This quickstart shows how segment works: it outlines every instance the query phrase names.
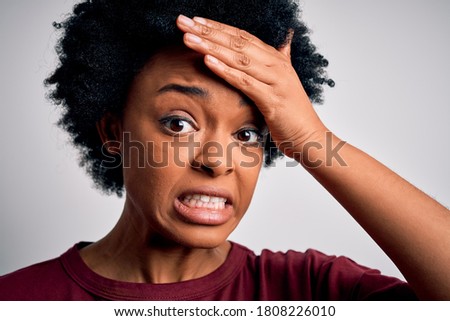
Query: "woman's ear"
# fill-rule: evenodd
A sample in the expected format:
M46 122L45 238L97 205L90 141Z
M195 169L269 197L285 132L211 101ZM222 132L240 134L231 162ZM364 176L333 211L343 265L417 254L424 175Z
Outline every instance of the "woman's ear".
M116 115L111 113L106 113L96 125L98 133L103 144L102 150L106 150L111 155L117 154L121 154L121 136L122 131L120 118Z

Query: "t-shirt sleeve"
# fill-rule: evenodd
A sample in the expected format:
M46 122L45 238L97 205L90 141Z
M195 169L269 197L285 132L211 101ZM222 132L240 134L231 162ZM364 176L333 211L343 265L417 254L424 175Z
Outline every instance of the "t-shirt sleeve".
M364 267L345 257L328 256L316 250L309 250L303 253L294 251L271 253L266 252L261 254L261 286L269 289L272 294L287 300L413 300L417 298L410 286L406 283L396 278L383 275L377 270Z
M317 287L327 294L331 300L412 300L417 299L411 287L405 282L393 277L383 275L377 270L368 268L358 264L348 258L340 256L341 257L328 256L317 252L312 255L318 256L323 263L316 266L319 268L315 272L317 283Z

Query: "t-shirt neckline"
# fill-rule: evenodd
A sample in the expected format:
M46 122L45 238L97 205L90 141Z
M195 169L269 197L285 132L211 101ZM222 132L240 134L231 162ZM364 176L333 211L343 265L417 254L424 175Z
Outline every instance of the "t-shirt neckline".
M76 244L60 257L61 264L69 276L82 288L96 297L107 300L165 300L169 301L176 300L201 300L201 298L213 294L233 281L242 269L245 263L245 258L251 251L238 244L231 242L231 248L224 263L208 275L196 279L174 283L157 284L141 283L136 283L113 280L99 275L88 267L80 256L79 250L89 244L88 242L81 242Z

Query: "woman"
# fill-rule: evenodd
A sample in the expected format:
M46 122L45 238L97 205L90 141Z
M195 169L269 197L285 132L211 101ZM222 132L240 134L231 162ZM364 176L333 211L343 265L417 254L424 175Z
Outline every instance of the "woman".
M296 6L290 2L270 1L263 3L206 2L90 1L77 6L72 17L62 25L65 31L60 50L61 65L47 81L57 86L52 97L66 108L60 125L66 128L82 151L86 167L98 185L111 192L126 193L124 210L118 223L104 239L92 244L79 244L59 258L1 277L2 299L238 299L363 299L448 298L450 286L446 272L449 266L448 243L449 213L446 209L365 154L333 135L314 112L310 101L320 101L321 83L334 84L323 75L326 62L310 43L304 25L297 20ZM404 274L410 285L386 277L343 258L327 257L315 251L279 253L265 251L259 256L226 240L244 214L250 202L262 162L271 163L278 153L275 146L284 154L297 160L333 195L382 247Z

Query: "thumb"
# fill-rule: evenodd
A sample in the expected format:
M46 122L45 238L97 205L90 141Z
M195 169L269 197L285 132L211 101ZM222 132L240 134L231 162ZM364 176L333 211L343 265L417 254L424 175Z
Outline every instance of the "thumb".
M289 29L286 39L286 41L284 45L277 50L286 56L286 57L290 58L291 56L291 45L294 33L295 32L291 29Z

